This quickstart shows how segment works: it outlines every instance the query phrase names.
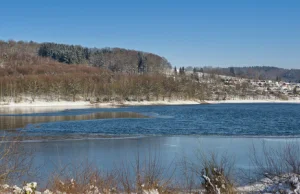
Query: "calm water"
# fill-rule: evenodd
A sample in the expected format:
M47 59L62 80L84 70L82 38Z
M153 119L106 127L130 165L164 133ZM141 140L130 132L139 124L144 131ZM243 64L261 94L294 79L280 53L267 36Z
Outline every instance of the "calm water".
M171 166L185 157L192 161L196 161L196 153L198 149L208 152L212 151L222 153L226 152L236 159L236 168L251 170L253 166L249 158L249 150L253 145L258 146L259 152L263 141L266 145L276 148L283 145L287 142L293 141L300 142L300 104L222 104L218 105L196 105L174 106L153 106L127 107L107 109L82 109L58 111L52 110L26 112L1 110L0 121L1 130L8 134L16 130L7 130L18 128L17 131L22 131L23 136L34 137L34 141L25 141L21 144L27 150L35 150L34 166L41 167L42 178L37 179L45 185L45 181L52 171L67 164L79 164L87 160L103 170L115 169L125 162L133 163L138 153L144 159L151 153L159 156L162 165ZM175 177L181 177L180 173L176 172ZM72 139L73 135L77 137L77 140Z
M237 177L236 181L241 184L248 184L244 180L240 179L240 169L245 172L251 174L255 168L250 159L253 153L252 148L255 145L257 157L261 157L263 144L268 147L279 149L288 143L295 142L300 143L300 138L265 138L225 137L217 137L171 136L157 136L155 137L116 138L92 139L79 140L28 142L22 144L27 151L35 150L35 157L33 162L33 166L37 167L39 171L38 178L34 177L27 178L26 180L34 181L39 180L40 185L45 186L48 178L54 172L58 172L67 165L73 166L69 173L81 166L85 167L88 163L98 167L103 172L109 172L121 169L125 166L133 167L138 155L143 165L150 158L158 158L157 162L163 169L167 169L165 173L166 178L172 177L175 181L182 181L181 163L185 157L188 161L198 164L202 161L198 157L200 153L208 154L215 153L222 157L224 153L234 161ZM20 184L23 181L18 180Z
M25 128L26 134L35 135L65 135L72 134L123 135L210 135L233 136L300 136L300 104L220 104L218 105L199 105L177 106L153 106L127 107L112 109L82 109L43 113L9 114L4 114L0 115L0 129L19 128ZM33 123L40 123L36 125Z

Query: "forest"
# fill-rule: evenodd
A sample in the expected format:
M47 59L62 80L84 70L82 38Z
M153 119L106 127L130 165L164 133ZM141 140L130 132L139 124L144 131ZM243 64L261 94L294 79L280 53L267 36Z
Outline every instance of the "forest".
M264 80L273 80L280 81L293 82L300 83L300 69L287 69L275 67L267 66L253 66L249 67L235 67L221 68L203 67L202 70L208 72L212 72L216 73L220 75L224 75L251 79Z
M206 88L208 84L195 82L191 77L181 76L177 79L172 76L168 76L163 72L165 68L170 66L166 59L153 54L127 50L123 49L111 49L108 51L96 49L95 51L89 50L79 46L69 46L49 43L41 44L33 42L20 42L10 41L6 42L2 41L0 44L0 101L5 102L22 102L26 96L33 102L38 98L48 101L55 101L66 100L71 101L82 100L94 102L131 100L138 101L145 100L184 99L194 99L203 100L209 98ZM99 62L92 63L98 56ZM126 55L132 52L132 57ZM129 63L131 59L135 64ZM117 68L110 68L113 66L119 67Z
M180 67L178 72L176 67L172 68L170 63L165 58L151 53L117 48L92 49L79 46L50 43L41 43L17 41L0 41L0 102L4 103L29 101L34 103L36 100L51 101L90 101L91 103L116 101L120 102L125 101L139 101L178 100L194 100L198 101L227 99L227 97L252 98L258 98L259 94L265 96L264 92L259 91L252 87L248 83L228 85L228 83L218 75L222 74L240 77L248 77L253 75L257 75L257 69L262 69L261 72L265 72L268 69L275 69L270 67L260 67L249 68L248 73L242 73L248 68L198 68ZM198 72L205 73L210 76L199 76ZM274 79L285 79L279 76ZM191 71L193 73L185 73ZM258 76L257 79L262 77Z
M140 51L130 50L118 48L105 48L101 49L95 48L92 49L79 46L51 43L44 43L40 45L38 51L38 55L44 57L49 57L55 60L63 63L72 64L88 64L89 66L100 67L108 69L114 72L139 73L153 73L162 72L166 70L171 68L171 64L164 58L154 54Z

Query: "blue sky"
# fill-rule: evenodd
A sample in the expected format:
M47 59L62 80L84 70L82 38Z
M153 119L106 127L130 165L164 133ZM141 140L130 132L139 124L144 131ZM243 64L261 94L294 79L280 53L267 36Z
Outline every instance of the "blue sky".
M48 1L32 0L6 0L1 2L0 9L0 39L5 40L10 39L43 42L55 42L81 45L91 47L117 47L140 50L151 52L164 56L175 66L244 66L263 65L290 68L300 68L300 0L282 0L218 0L184 0L180 1L174 0L115 0L97 1L87 0L83 1L55 0Z

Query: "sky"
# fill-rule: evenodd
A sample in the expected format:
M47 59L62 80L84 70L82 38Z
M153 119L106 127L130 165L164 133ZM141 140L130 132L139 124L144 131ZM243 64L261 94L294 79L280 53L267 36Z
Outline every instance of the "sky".
M18 40L42 42L52 42L81 45L89 47L116 47L139 50L150 52L166 57L173 66L212 66L217 67L240 66L254 66L259 65L289 68L300 68L300 0L294 0L180 0L84 0L53 0L49 1L33 0L2 0L0 7L0 40Z

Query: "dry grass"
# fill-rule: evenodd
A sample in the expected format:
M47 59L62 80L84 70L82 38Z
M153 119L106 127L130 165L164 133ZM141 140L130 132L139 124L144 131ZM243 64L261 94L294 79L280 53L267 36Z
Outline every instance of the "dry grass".
M284 145L277 148L269 147L262 141L262 155L260 155L258 151L253 144L252 151L251 160L256 169L255 174L260 177L263 176L273 176L280 175L286 173L291 173L300 174L300 144L296 142L288 142Z
M24 150L20 144L21 143L17 140L11 141L6 137L2 137L1 141L0 142L0 184L8 183L12 183L16 180L26 175L27 176L33 175L35 173L31 165L32 165L33 155L31 152Z
M173 174L176 170L171 168L172 164L168 165L170 167L168 168L163 167L159 161L157 155L152 156L150 153L147 159L143 160L140 159L139 154L136 158L135 164L123 165L119 175L119 179L122 186L122 190L129 194L132 193L137 193L139 194L144 192L142 191L147 191L156 190L161 194L165 194L176 193L180 190L174 184L173 178ZM169 177L167 176L169 173Z
M55 172L53 175L51 180L49 180L48 187L51 191L57 191L75 194L79 194L89 192L98 192L106 194L107 193L116 193L118 184L117 177L115 173L104 173L100 171L95 167L90 164L68 165L63 168L60 172Z
M204 181L203 185L207 193L226 193L231 194L236 193L236 190L232 181L232 178L230 173L232 172L233 165L229 160L229 158L224 156L223 156L219 161L216 155L212 154L207 159L205 156L204 160L202 172L202 177Z
M210 193L208 194L225 193L232 194L236 193L235 185L233 180L233 176L235 172L234 165L234 160L226 154L220 156L215 153L206 154L200 151L197 155L197 163L194 162L190 162L185 159L181 162L182 171L185 182L183 183L186 193Z
M58 172L54 172L52 177L48 184L47 188L52 191L57 191L75 194L93 192L97 193L98 192L106 194L119 193L125 193L129 194L133 193L142 194L151 191L156 191L162 194L175 194L179 192L179 189L173 185L172 174L173 171L162 167L156 157L148 158L142 161L139 157L137 157L135 163L124 164L114 169L118 170L109 173L100 171L98 168L87 162L79 165L68 165L66 166ZM171 172L169 179L164 177Z

